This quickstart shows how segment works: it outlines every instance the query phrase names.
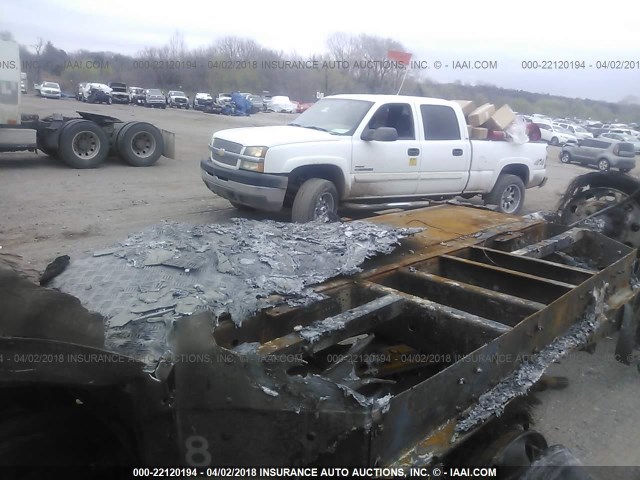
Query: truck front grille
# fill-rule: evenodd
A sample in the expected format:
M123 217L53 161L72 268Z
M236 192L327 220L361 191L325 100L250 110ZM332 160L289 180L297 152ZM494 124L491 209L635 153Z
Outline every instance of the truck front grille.
M224 149L225 153L231 153L240 154L243 147L241 144L217 138L213 141L213 147L219 149ZM218 154L214 149L212 152L212 158L218 162L228 165L232 166L236 166L237 162L237 158L235 156L223 155Z

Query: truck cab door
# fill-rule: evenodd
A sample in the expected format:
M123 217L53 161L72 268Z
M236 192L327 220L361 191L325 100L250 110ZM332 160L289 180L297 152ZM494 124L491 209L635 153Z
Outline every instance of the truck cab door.
M352 185L350 197L355 198L413 195L417 189L421 155L420 142L417 135L415 110L410 103L390 103L379 106L368 120L363 131L353 136L351 169ZM393 127L397 133L397 139L384 141L372 139L375 131L379 127Z
M469 178L471 163L471 142L466 139L466 131L463 139L460 127L461 123L454 109L447 105L439 105L428 104L419 106L424 140L422 144L422 161L417 193L422 194L448 194L461 193L467 184Z

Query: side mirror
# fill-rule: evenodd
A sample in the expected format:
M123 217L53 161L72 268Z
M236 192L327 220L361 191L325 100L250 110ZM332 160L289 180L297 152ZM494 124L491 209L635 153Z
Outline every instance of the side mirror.
M392 127L379 127L375 129L368 128L364 130L360 138L365 141L386 141L384 142L394 141L398 139L398 135L396 129Z
M398 138L398 134L396 129L392 127L379 127L373 131L373 141L381 141L385 142L396 141Z

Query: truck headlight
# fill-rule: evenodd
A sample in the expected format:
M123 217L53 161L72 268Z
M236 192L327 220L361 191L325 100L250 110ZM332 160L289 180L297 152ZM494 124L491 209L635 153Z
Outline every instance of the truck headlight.
M239 166L240 169L248 170L258 172L264 172L264 162L262 159L258 161L241 160Z
M265 159L264 158L266 155L268 148L264 146L248 146L250 147L245 147L243 154L247 156L248 156Z

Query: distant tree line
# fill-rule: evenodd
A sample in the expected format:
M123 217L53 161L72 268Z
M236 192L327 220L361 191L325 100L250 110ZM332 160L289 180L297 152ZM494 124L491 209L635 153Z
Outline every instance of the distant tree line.
M236 90L257 93L268 91L274 95L281 94L300 101L315 101L317 91L326 95L340 93L396 93L405 74L404 65L386 60L388 50L407 51L406 47L393 39L363 34L359 35L336 33L327 38L327 52L307 58L265 48L253 40L230 36L218 40L208 47L188 49L181 33L176 32L164 46L146 48L132 56L114 53L83 50L67 52L40 38L35 45L21 46L21 59L30 83L46 80L59 81L64 91L75 93L78 83L89 81L97 82L120 81L145 88L180 89L192 95L196 92L218 93ZM409 71L402 89L402 94L473 100L478 104L490 102L498 106L507 103L517 112L546 114L550 116L588 118L606 121L640 122L640 106L637 97L628 97L618 103L564 97L496 87L488 84L470 85L459 82L443 84L422 78L415 72ZM13 39L10 32L0 32L0 39Z

